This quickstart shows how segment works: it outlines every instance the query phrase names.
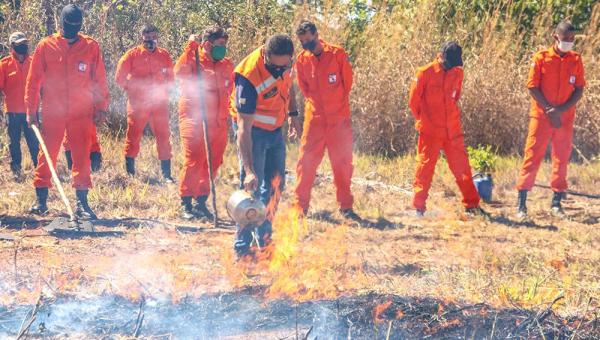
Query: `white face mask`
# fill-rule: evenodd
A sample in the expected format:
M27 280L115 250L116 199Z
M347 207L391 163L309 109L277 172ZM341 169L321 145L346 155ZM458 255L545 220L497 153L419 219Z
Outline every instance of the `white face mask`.
M560 51L565 53L570 51L573 49L574 43L575 42L571 42L561 41L559 39L558 44L558 48Z

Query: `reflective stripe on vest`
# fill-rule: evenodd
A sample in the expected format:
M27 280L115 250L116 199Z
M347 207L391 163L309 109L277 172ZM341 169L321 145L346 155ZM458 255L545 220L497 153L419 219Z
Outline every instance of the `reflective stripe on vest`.
M259 122L264 124L275 125L277 122L277 118L275 117L263 115L255 114L254 117L255 120Z
M274 83L276 82L276 79L272 76L271 76L265 80L260 84L256 86L255 87L256 90L258 95L259 95L268 88Z

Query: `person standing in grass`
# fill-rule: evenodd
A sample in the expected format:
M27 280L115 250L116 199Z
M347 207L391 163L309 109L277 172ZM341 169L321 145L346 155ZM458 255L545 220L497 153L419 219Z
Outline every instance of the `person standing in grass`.
M551 202L551 210L554 215L561 217L565 216L561 203L567 189L567 168L572 150L573 128L576 106L583 95L585 83L583 63L580 55L572 50L575 38L575 28L570 22L564 21L558 24L553 35L554 42L552 46L536 53L531 64L527 85L531 99L530 119L523 163L517 183L518 197L518 217L525 220L528 216L526 204L527 194L533 187L538 170L545 155L548 144L552 142L552 166L551 187L553 191L553 196Z
M187 220L198 218L213 219L214 215L209 210L206 205L210 190L210 180L203 126L202 115L206 115L209 133L209 146L211 150L212 174L216 173L223 162L223 156L227 145L228 135L229 102L233 86L233 63L226 57L228 37L227 31L218 26L213 26L206 29L201 36L192 35L175 66L174 72L180 86L179 113L179 124L184 160L179 188L181 200L181 217ZM197 202L192 205L192 198ZM197 74L200 67L200 76Z
M128 97L127 112L127 129L125 147L125 165L126 171L130 176L135 176L135 159L139 153L141 141L145 127L149 123L156 140L157 151L163 178L166 183L174 183L171 173L171 164L172 150L170 140L169 107L169 95L174 82L173 69L173 63L168 51L158 46L159 32L157 27L151 24L147 24L142 27L140 34L142 44L129 50L119 61L115 77L117 83L126 93Z
M83 10L76 5L70 4L63 8L60 18L60 32L42 39L37 46L32 58L25 91L25 102L28 124L39 126L51 160L55 164L65 133L71 142L73 186L76 190L77 204L75 214L79 219L97 219L88 202L88 190L92 187L90 154L93 125L99 123L105 119L109 103L109 94L104 63L99 44L92 38L80 33L83 20ZM46 202L51 181L51 171L44 155L40 152L35 173L34 185L36 189L37 202L29 211L34 214L43 215L48 211ZM40 123L37 113L40 101L42 106ZM43 87L43 98L40 94Z
M410 90L409 106L416 120L416 128L419 133L416 173L413 186L414 190L413 206L416 210L416 214L420 217L424 215L426 208L426 203L437 160L441 150L443 150L450 168L455 178L463 197L462 202L468 215L490 216L479 207L480 198L472 180L472 174L464 144L464 136L461 123L461 114L458 105L462 89L463 73L462 48L457 42L445 42L435 60L429 64L419 68Z
M9 43L11 51L10 55L0 60L0 93L4 95L4 107L8 125L9 147L11 158L11 162L10 167L16 180L21 180L22 176L22 169L21 136L23 131L34 167L37 167L37 159L39 147L38 142L32 129L28 126L26 116L26 111L24 99L25 87L31 61L28 48L28 40L25 34L21 32L13 32L9 38Z
M234 88L231 100L231 113L234 123L241 166L240 180L245 189L251 192L267 206L277 207L278 192L284 191L286 148L283 132L283 126L289 116L290 129L289 134L294 136L299 128L299 123L293 87L292 74L294 46L290 37L283 34L275 34L267 39L266 43L252 52L238 64L234 71ZM238 227L234 248L239 257L250 253L253 240L252 229ZM270 244L272 229L271 221L267 220L257 230L258 247L262 248Z
M305 111L304 131L301 139L300 154L296 170L298 179L295 190L296 204L304 213L308 211L311 193L318 167L327 149L337 190L336 195L342 217L359 222L360 218L353 210L353 196L351 192L351 182L353 170L353 140L349 98L353 80L353 71L344 48L330 44L319 38L316 25L308 21L304 21L297 27L296 34L304 50L298 56L296 67L298 84L305 98Z

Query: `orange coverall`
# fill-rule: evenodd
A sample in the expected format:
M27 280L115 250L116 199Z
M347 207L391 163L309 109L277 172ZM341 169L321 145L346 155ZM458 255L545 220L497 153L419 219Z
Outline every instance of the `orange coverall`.
M415 209L424 211L436 164L441 150L444 150L449 166L463 195L463 205L467 208L478 207L480 199L472 180L472 174L465 148L459 108L457 104L460 98L463 78L463 69L458 66L445 71L438 59L437 60L419 69L410 91L409 106L416 120L416 128L419 132L417 166L414 184L414 192L413 205Z
M90 153L92 130L94 126L93 117L96 111L107 111L109 102L109 95L104 64L98 43L90 37L80 33L76 42L71 44L57 33L40 41L33 55L25 92L25 104L30 121L35 119L40 100L40 88L44 89L41 114L42 120L42 134L52 160L56 165L56 159L66 131L67 139L78 142L71 145L73 165L72 171L73 187L78 190L86 190L92 186L90 171ZM33 184L37 188L51 187L51 174L43 154L40 153Z
M353 197L351 191L351 180L353 172L353 140L350 113L349 97L352 86L353 78L352 68L347 55L341 47L329 44L321 40L324 50L318 57L308 51L301 52L297 58L296 67L298 84L305 98L305 112L304 131L301 139L300 154L296 170L298 179L295 190L296 202L303 210L307 210L309 206L311 191L319 164L320 164L326 149L331 163L336 189L336 198L342 210L351 209L353 205Z
M216 62L209 58L197 42L191 41L186 47L177 62L174 69L175 75L180 85L181 92L178 106L181 138L184 155L184 163L181 174L180 197L191 197L208 196L210 192L210 182L206 152L201 112L204 109L208 121L209 141L212 157L212 170L214 174L222 164L228 138L227 122L229 115L229 101L233 86L233 65L229 58ZM195 51L199 49L202 88L200 87L197 72ZM205 107L200 107L200 94L204 97Z
M554 192L564 192L567 188L567 168L572 148L573 126L576 107L572 107L563 113L561 119L562 126L558 129L553 127L543 108L538 102L532 99L531 103L529 129L524 154L524 159L517 184L517 190L531 190L535 182L536 176L546 151L549 142L552 141L552 168L551 187ZM539 52L534 55L527 83L527 88L539 88L550 105L561 105L568 101L576 88L581 88L585 87L584 71L581 56L572 50L562 57L555 51L553 46L548 49Z
M159 160L171 160L171 152L169 116L169 93L173 84L173 64L168 52L164 49L157 47L152 53L141 45L128 51L120 60L118 64L115 78L118 85L127 93L128 99L127 111L128 119L128 126L126 135L125 150L126 157L134 158L139 154L141 140L145 126L149 122L152 131L156 139L158 156Z
M31 56L27 55L22 63L18 62L16 55L13 52L13 54L0 60L0 90L4 95L5 113L25 113L26 109L24 101L25 93L25 85L32 58Z
M96 127L97 126L93 125L91 131L91 143L90 152L101 152L101 150L100 145L98 140ZM63 145L64 151L70 151L71 149L68 137L65 133L64 141L63 139Z

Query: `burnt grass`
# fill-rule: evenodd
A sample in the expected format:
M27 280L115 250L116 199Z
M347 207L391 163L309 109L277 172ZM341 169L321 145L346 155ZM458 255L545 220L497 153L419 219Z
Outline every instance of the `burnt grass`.
M432 299L372 294L348 297L325 301L312 301L297 303L285 300L265 301L259 298L261 287L243 291L185 299L174 303L170 301L143 300L136 302L113 296L104 296L86 300L75 300L66 296L49 300L41 299L36 312L34 306L0 307L0 338L24 335L30 338L61 338L110 339L124 337L134 337L160 339L212 339L216 338L265 339L475 339L600 339L600 325L597 319L589 320L561 318L553 312L551 306L535 311L515 308L497 309L485 304L463 304Z

